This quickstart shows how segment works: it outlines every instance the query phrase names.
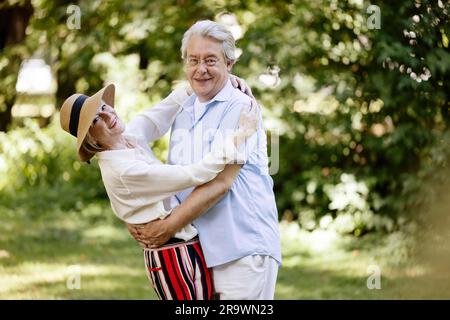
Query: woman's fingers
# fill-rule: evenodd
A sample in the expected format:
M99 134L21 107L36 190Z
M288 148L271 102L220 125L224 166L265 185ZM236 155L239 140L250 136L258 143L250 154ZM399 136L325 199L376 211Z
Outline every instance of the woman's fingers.
M230 79L232 83L233 87L237 88L238 89L253 99L255 99L251 90L251 89L245 81L245 80L234 75L230 75Z
M135 238L139 235L138 234L136 227L132 225L128 224L127 223L127 227L128 229L130 234Z
M188 84L185 88L187 94L190 96L194 93L192 87L189 85Z
M239 88L239 82L237 81L237 77L233 75L230 75L230 79L234 88Z
M161 239L157 237L154 237L152 233L148 234L146 227L148 230L148 225L139 225L127 224L127 227L131 235L139 244L145 248L149 248L153 249L158 248L164 244L165 242Z
M251 98L253 99L251 100L256 100L255 97L254 97L250 87L247 85L245 93Z
M245 93L246 88L245 83L242 79L238 77L233 75L233 79L234 79L236 85L235 87L241 91Z

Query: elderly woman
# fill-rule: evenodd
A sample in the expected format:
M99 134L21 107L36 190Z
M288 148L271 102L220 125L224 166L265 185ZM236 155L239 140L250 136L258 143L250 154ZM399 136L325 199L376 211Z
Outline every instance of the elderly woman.
M258 106L241 113L239 128L224 139L224 143L215 147L200 162L185 166L162 164L153 154L148 143L159 138L168 131L182 103L189 95L185 88L177 89L157 105L137 116L126 126L120 119L114 109L114 96L115 88L112 84L105 87L91 97L81 94L75 94L66 99L61 109L60 116L61 127L77 139L77 149L79 160L88 162L96 154L102 177L114 213L123 221L133 224L140 224L167 217L172 211L168 200L176 193L186 188L197 186L212 180L224 169L225 165L235 161L241 144L256 131L258 120ZM173 239L160 248L154 249L144 248L144 257L148 276L160 299L181 299L192 300L212 298L213 288L211 277L206 266L196 230L192 225L188 225L176 233Z

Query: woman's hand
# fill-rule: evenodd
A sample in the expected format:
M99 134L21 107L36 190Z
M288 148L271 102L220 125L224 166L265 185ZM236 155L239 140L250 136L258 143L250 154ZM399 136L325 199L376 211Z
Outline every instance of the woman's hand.
M185 88L186 92L188 95L189 96L191 96L194 92L191 86L189 85L191 84L187 84Z
M260 111L260 107L256 101L256 100L252 99L251 104L249 108L243 108L240 115L239 121L239 125L237 130L235 133L235 144L238 148L245 140L247 138L254 134L257 130L259 125Z
M170 225L166 220L157 220L144 224L134 225L136 224L127 224L128 231L136 241L138 241L141 246L145 248L157 248L161 246L169 240L175 233L175 232L171 230Z
M230 79L233 86L234 87L238 89L250 97L254 100L256 100L252 93L251 89L250 88L246 82L242 79L234 75L230 75Z

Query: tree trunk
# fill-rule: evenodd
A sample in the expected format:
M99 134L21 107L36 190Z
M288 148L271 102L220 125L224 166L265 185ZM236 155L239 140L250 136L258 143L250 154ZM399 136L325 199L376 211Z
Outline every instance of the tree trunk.
M14 73L14 78L6 83L2 83L0 90L0 95L4 97L4 106L0 105L0 131L7 131L8 127L12 120L11 111L16 97L15 86L18 74L17 75L21 61L21 57L13 51L7 50L24 42L26 36L25 31L33 12L33 8L30 0L26 0L21 4L17 4L9 7L4 5L0 8L0 53L3 54L9 55L8 59L9 61L6 72L8 74ZM5 76L3 70L0 70L0 75Z

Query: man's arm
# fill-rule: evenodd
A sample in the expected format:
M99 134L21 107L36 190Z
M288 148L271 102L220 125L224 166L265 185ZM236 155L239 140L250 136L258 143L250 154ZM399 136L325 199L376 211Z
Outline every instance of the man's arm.
M156 220L139 226L127 224L127 226L133 237L143 245L151 248L155 248L159 247L165 243L179 230L194 220L216 204L230 189L240 170L241 165L237 164L231 164L226 166L224 170L213 180L194 189L184 202L174 209L170 216L163 220Z
M145 244L152 248L160 246L173 236L176 232L212 207L228 192L237 176L242 165L227 165L222 173L221 173L213 180L208 183L198 187L185 199L181 205L174 209L174 211L166 220L153 221L147 224L138 226L128 225L128 228L133 237L142 244ZM238 127L239 119L243 108L259 107L257 103L253 104L250 99L249 101L241 101L232 108L225 112L224 116L221 120L221 124L218 130L218 137L225 137L229 130L233 131ZM241 161L245 163L248 157L256 146L254 142L257 140L256 134L247 140L245 147L246 151ZM212 143L212 147L217 147L215 138ZM219 139L219 149L221 140Z

